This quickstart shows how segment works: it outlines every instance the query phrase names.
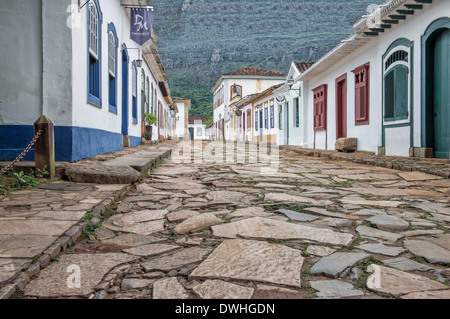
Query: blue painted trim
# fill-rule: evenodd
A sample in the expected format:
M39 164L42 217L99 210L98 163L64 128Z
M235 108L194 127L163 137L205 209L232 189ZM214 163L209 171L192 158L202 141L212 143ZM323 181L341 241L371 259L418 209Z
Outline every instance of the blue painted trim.
M132 63L132 67L134 70L135 75L135 79L134 80L136 84L135 89L134 96L132 96L132 114L133 124L137 124L138 123L137 106L137 101L138 93L137 86L138 88L137 81L137 70L136 61L133 61Z
M34 134L34 130L32 125L0 125L0 161L11 161L17 158L24 150L29 144L33 138ZM25 161L34 161L34 146L27 154L24 158Z
M426 81L433 78L433 70L431 70L434 66L432 62L433 58L430 53L431 49L430 45L434 45L434 39L442 30L450 28L450 17L442 17L432 22L427 28L421 38L421 146L425 148L430 148L434 147L433 133L430 132L434 125L434 116L432 115L433 105L433 94L432 81Z
M87 37L88 41L87 49L88 73L87 79L88 103L91 103L101 108L102 106L102 85L101 66L102 48L101 44L102 34L101 30L102 22L102 12L98 0L93 0L97 10L99 16L98 27L99 32L98 39L98 60L91 63L91 58L89 50L90 44L90 32L89 28L90 22L90 15L88 9ZM93 92L91 92L91 84L94 84ZM97 91L98 96L94 93Z
M258 111L256 111L255 114L255 130L258 131L259 122L258 119Z
M275 118L274 105L271 105L270 108L270 127L273 129L275 126Z
M114 47L115 53L115 77L111 77L108 73L109 79L109 111L117 115L117 85L118 69L117 65L118 55L118 39L115 27L113 23L109 23L108 26L107 35L108 33L108 51L109 49L109 33L112 32L115 38L115 49ZM109 61L108 62L108 68L109 66ZM108 55L108 60L109 60L109 56Z
M268 108L265 108L264 111L264 125L265 129L268 129L269 127L268 110Z
M382 77L381 81L382 93L382 110L381 114L382 120L382 146L385 147L386 145L385 141L386 135L385 131L386 127L395 127L395 124L393 125L384 124L385 122L384 116L385 112L385 69L384 61L387 56L398 46L405 46L410 48L410 56L408 60L410 69L410 99L411 103L409 109L410 115L410 119L409 123L405 123L410 127L410 147L414 147L414 42L409 40L405 38L399 38L392 43L385 52L382 57L381 65L382 67Z
M118 151L122 149L122 134L97 129L81 127L54 126L55 146L55 157L56 161L73 162L86 158L101 154ZM9 161L13 160L26 148L33 137L33 125L2 125L0 128L0 160ZM34 149L31 149L24 159L25 161L34 161ZM139 145L136 140L134 145Z
M127 136L128 134L128 94L129 90L128 73L129 58L127 49L126 44L123 43L121 53L122 51L122 127L121 129L122 135Z
M141 145L142 141L141 137L129 136L130 142L130 147L135 147Z

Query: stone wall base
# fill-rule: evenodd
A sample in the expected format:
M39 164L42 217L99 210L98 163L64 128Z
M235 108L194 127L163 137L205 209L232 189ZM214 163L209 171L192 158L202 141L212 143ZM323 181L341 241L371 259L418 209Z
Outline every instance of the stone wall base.
M434 152L432 148L423 148L415 147L409 149L409 153L410 157L427 158L433 158L434 156Z

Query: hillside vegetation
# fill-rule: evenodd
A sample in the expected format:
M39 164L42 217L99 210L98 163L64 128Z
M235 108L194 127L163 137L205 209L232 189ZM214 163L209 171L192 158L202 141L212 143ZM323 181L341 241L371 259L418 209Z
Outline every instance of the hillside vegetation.
M366 8L373 3L380 4L384 1L377 0L285 0L279 1L263 0L154 0L149 3L155 6L154 26L158 33L158 48L169 77L169 84L173 95L192 99L193 108L190 114L201 116L212 116L212 97L209 90L220 74L249 66L261 67L271 70L278 70L287 73L292 61L316 61L352 32L352 26L362 15L366 14Z

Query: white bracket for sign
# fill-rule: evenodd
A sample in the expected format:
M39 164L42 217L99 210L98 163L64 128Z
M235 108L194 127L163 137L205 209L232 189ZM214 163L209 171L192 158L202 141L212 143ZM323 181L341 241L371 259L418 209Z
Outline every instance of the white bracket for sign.
M126 9L144 9L149 10L153 12L154 11L154 7L152 6L144 6L136 5L132 5L122 4L124 5L120 5L122 6Z

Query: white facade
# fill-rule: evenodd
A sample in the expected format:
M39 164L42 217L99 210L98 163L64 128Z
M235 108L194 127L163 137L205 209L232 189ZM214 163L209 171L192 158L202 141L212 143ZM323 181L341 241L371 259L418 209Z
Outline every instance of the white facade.
M202 122L196 122L192 124L189 124L189 128L193 134L193 140L209 140L210 138L209 134L206 134L210 132L208 131L207 133L206 125L201 123Z
M191 101L189 100L178 99L174 98L175 102L176 106L177 104L178 112L176 122L176 134L175 134L177 138L188 138L188 126L189 110L191 106Z
M285 76L280 75L272 76L246 75L221 75L211 90L214 96L214 123L212 128L216 139L221 139L224 133L226 140L230 140L232 136L230 120L229 107L231 103L237 101L241 98L248 95L260 93L273 86L285 81ZM240 87L240 94L236 96L231 91L233 86ZM247 68L251 70L256 68Z
M305 123L304 118L305 114L305 110L303 106L303 84L301 81L293 82L300 74L300 72L296 66L297 65L293 62L284 85L278 89L274 91L276 106L277 120L279 124L279 128L277 144L280 145L295 145L303 147L305 146Z
M3 1L0 5L1 54L0 101L2 101L1 110L6 125L0 126L0 137L13 135L19 138L0 145L0 160L13 160L33 137L32 123L41 115L47 115L55 124L55 143L56 161L75 161L96 155L119 150L123 147L140 145L143 132L143 113L152 111L158 115L157 101L161 101L162 108L168 112L171 101L164 71L155 48L155 36L142 47L130 39L129 9L122 8L120 0L91 0L78 11L78 1L64 0L40 0L36 1L19 0L15 1ZM96 44L96 58L99 64L99 98L94 102L89 97L89 77L90 60L94 51L89 51L88 40ZM97 37L100 43L91 40L88 17L92 5L99 20ZM111 95L109 57L114 51L116 66L113 72L116 83L115 93ZM109 32L114 29L115 49L109 50ZM142 68L134 67L134 63L140 58L144 60ZM148 88L142 87L142 73L146 73L144 83L148 83ZM146 1L131 1L136 5L147 5ZM110 96L115 96L115 107L111 108ZM148 92L148 100L143 99L142 92ZM151 139L159 139L157 133ZM156 125L152 131L159 131ZM168 131L162 135L167 137Z
M423 4L423 9L415 10L413 15L407 15L405 20L401 20L377 36L365 35L371 25L369 20L362 20L354 26L355 31L353 37L347 40L319 61L296 80L304 83L304 98L305 147L312 148L333 150L341 123L338 119L337 103L342 103L336 98L337 78L346 77L346 137L356 137L358 141L358 150L373 152L378 154L379 150L387 155L402 156L409 156L411 149L427 147L423 143L423 102L422 97L424 76L423 71L423 39L429 26L439 19L448 18L450 11L450 2L445 0L436 0L431 4ZM407 71L406 89L407 107L403 111L403 117L391 117L386 114L385 87L386 76L390 69L401 64ZM356 86L359 79L358 72L351 72L364 65L368 65L368 121L359 122L356 106ZM327 86L326 130L314 130L314 89L323 85ZM381 14L381 19L389 19L388 15L398 14L395 10L404 9L405 4L417 4L413 0L391 1L385 8L375 12ZM396 52L404 52L401 61Z

